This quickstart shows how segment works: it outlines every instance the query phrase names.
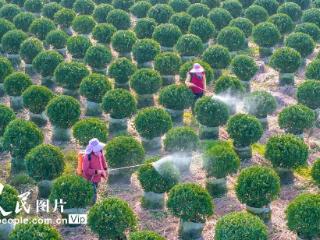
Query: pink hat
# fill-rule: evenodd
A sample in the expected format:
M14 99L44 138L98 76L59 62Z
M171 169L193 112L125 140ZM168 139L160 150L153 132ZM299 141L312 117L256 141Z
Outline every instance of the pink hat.
M194 63L193 67L190 71L190 73L201 73L205 72L204 68L198 63Z
M85 154L88 154L86 155L93 153L91 152L96 153L97 153L101 151L102 151L105 146L105 144L100 142L97 138L94 138L90 140L88 146L86 147Z

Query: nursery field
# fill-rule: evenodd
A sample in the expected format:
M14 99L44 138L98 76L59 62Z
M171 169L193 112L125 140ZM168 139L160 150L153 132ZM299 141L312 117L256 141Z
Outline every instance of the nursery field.
M0 240L201 240L320 240L320 30L320 0L0 0ZM91 139L106 144L97 153ZM101 159L106 162L108 176L104 177L105 164Z

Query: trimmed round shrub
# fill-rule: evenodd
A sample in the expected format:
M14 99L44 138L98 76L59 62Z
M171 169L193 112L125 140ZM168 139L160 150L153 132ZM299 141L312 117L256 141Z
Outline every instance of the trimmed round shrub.
M223 75L217 79L215 83L214 89L216 94L225 94L230 95L228 94L234 95L240 97L244 92L244 87L238 78L235 77L230 75Z
M234 150L230 147L227 147L223 145L218 145L213 147L212 147L205 151L203 161L203 166L205 170L208 177L214 177L218 179L227 177L229 174L236 173L240 165L240 160L238 156Z
M95 6L94 2L91 0L76 0L73 5L73 8L75 12L81 15L91 15L93 13Z
M155 57L154 68L162 75L174 75L178 73L181 62L182 64L180 56L176 53L172 52L165 52L159 54Z
M244 47L245 41L245 35L239 28L233 27L224 27L219 33L217 37L217 42L223 46L228 48L229 51L237 51Z
M149 2L145 1L138 1L140 2L136 2L133 6L130 7L130 12L135 16L138 18L143 18L147 16L148 9L149 10L152 6L153 5Z
M14 70L11 63L8 59L4 57L0 57L0 83L3 83L4 79L9 75L12 73L13 73Z
M129 10L130 7L133 6L134 2L134 0L112 0L112 4L115 8L125 10Z
M110 50L102 45L95 45L97 46L92 46L87 49L84 59L86 64L87 63L90 67L94 68L99 69L105 68L111 61L112 59L112 54Z
M299 32L307 34L311 36L316 43L320 38L320 29L316 24L312 23L303 23L296 25L294 32Z
M4 81L4 89L6 93L10 96L21 96L24 90L28 88L28 87L32 85L32 81L30 77L26 74L21 72L14 72L6 77Z
M239 1L235 0L227 0L222 2L222 8L226 9L234 18L239 17L242 13L242 5Z
M136 40L138 41L133 45L132 50L133 55L138 64L141 64L146 62L153 61L156 56L156 55L160 53L160 47L159 43L152 39L144 39L140 40Z
M64 8L72 9L70 8L72 8L75 1L76 0L61 0L60 3Z
M257 24L264 22L268 19L269 15L267 11L267 10L260 6L254 4L247 8L244 13L245 17L249 19L252 23L256 25Z
M170 115L164 110L160 108L154 107L148 107L138 112L137 116L135 117L134 122L136 129L141 137L148 139L152 139L163 135L169 130L172 128L172 121Z
M252 5L254 1L255 0L239 0L239 1L242 5L244 9L245 9Z
M54 72L56 68L60 63L64 61L64 59L62 55L57 52L53 50L49 50L47 51L43 51L41 52L33 59L32 64L36 71L42 75L42 77L53 76Z
M200 37L203 43L207 43L208 42L210 38L214 37L215 33L216 33L216 29L214 24L210 22L210 20L204 17L201 17L197 18L193 18L190 23L189 30L190 33Z
M238 55L234 57L231 62L231 68L233 73L242 81L250 81L258 71L258 67L253 58L250 57L246 55Z
M135 32L137 37L140 39L147 38L151 38L155 28L157 24L154 19L150 18L143 18L138 20L134 28L134 32Z
M45 109L50 100L54 97L54 93L46 87L42 86L32 85L25 90L22 95L23 99L24 106L29 109L30 112L36 114L40 114L45 111Z
M188 127L176 127L168 131L164 140L164 147L167 152L175 153L176 152L189 152L196 151L199 146L199 138L195 131L192 128Z
M0 10L0 17L3 18L12 22L14 17L20 13L21 11L21 10L17 5L13 4L7 4L3 6L2 6Z
M133 46L137 39L135 34L133 31L129 30L119 30L112 36L111 40L112 46L117 52L124 53L131 52Z
M19 240L36 238L39 240L44 240L48 239L55 240L61 240L63 239L57 229L48 224L32 223L34 222L30 221L22 224L18 224L10 235L9 238L11 240Z
M319 28L320 26L320 9L314 8L313 8L303 11L302 18L302 22L308 22L316 24Z
M80 176L74 175L63 175L55 180L53 184L51 193L49 197L50 203L54 203L56 199L62 199L67 203L64 205L64 209L81 208L85 208L91 203L93 196L94 192L92 184L84 178Z
M196 102L195 107L196 118L199 123L205 126L210 127L217 127L225 124L227 121L229 117L229 112L228 107L226 104L219 100L213 99L210 97L205 96L200 99Z
M9 54L18 54L22 43L28 36L27 34L20 30L10 30L2 36L1 40L1 44L4 51Z
M299 52L292 48L288 47L282 47L284 48L280 48L276 49L271 57L270 61L270 65L281 73L293 73L297 71L300 65L301 61L301 56Z
M258 217L248 213L242 212L231 213L227 214L218 220L215 230L215 236L216 240L235 240L239 239L246 240L252 239L263 240L268 240L268 232L266 227L262 220Z
M137 108L137 104L135 99L133 95L128 91L124 89L115 89L107 92L102 101L102 107L105 112L110 113L111 118L118 119L129 118L136 112Z
M20 13L14 17L13 22L16 28L25 32L28 32L29 28L31 24L34 20L35 18L33 14L31 13L23 12L21 13Z
M254 91L256 92L252 92L246 96L245 95L244 102L244 107L247 112L252 115L260 119L265 117L266 119L267 115L271 114L276 110L277 104L275 97L272 96L269 92L263 91Z
M130 79L130 85L133 90L138 94L140 95L149 94L153 94L157 92L160 88L162 84L162 79L160 75L157 71L150 69L140 69L133 74Z
M207 5L200 3L195 3L193 4L192 4L188 7L187 12L190 15L195 18L200 17L206 17L208 14L210 10L210 9Z
M72 56L74 58L80 59L84 58L86 52L88 48L92 45L89 39L83 36L72 36L74 37L69 37L67 41L67 48L69 52Z
M174 11L175 12L185 12L191 4L189 0L170 0L169 3L169 4L172 8Z
M253 27L254 26L252 22L248 19L243 17L239 17L230 21L229 26L233 27L237 27L238 28L244 33L246 38L249 38L247 37L251 36Z
M279 6L279 2L276 0L255 0L254 3L254 4L262 7L267 10L268 14L271 15L275 14L276 13Z
M9 21L5 19L1 18L0 19L0 39L2 39L3 35L8 32L8 31L13 30L15 29L15 25Z
M67 28L71 26L73 20L76 16L76 13L71 9L63 8L54 14L54 22L63 28Z
M320 108L320 82L315 80L309 80L304 82L298 86L297 94L297 98L299 103L305 105L310 108L316 110L314 109Z
M285 134L281 135L275 136L270 137L266 145L265 157L272 163L273 167L290 169L302 166L306 163L308 156L308 147L301 138L290 134Z
M107 142L108 132L106 124L101 120L97 118L87 118L81 120L76 123L75 124L72 129L73 131L73 135L76 140L79 141L80 145L85 146L88 144L91 139L95 138L99 139L99 141L103 142Z
M137 69L136 65L126 58L116 58L110 65L108 71L109 76L114 79L116 83L120 84L124 84L128 82L131 76Z
M105 23L106 21L107 15L108 15L110 11L114 10L114 7L112 5L103 3L98 5L97 5L92 15L96 22L97 21L99 23Z
M298 32L296 33L292 33L289 35L288 36L285 41L285 45L288 47L290 47L298 51L301 55L304 58L311 54L313 51L315 47L315 44L312 38L308 35L303 33Z
M280 190L280 178L274 170L270 168L259 166L252 166L241 171L240 175L238 177L235 189L237 197L241 203L244 203L248 206L257 208L261 208L268 205L279 196Z
M301 7L297 4L293 2L286 2L282 4L281 4L276 12L281 13L288 15L293 21L297 21L301 18L302 14L302 12Z
M48 18L52 20L54 20L54 16L56 12L57 12L64 7L61 6L61 5L55 2L51 2L46 4L43 6L41 13L42 11L42 16Z
M64 157L62 151L58 147L51 145L45 144L41 144L30 151L26 156L25 160L27 173L31 177L36 181L48 180L52 180L60 176L63 172L65 164L64 161Z
M208 17L214 25L217 30L221 30L223 28L227 26L232 19L233 18L231 14L226 9L222 8L213 8L208 15Z
M179 184L175 186L170 190L167 202L167 206L171 213L182 220L187 222L204 223L206 220L206 218L212 215L214 211L214 206L212 202L211 198L208 192L200 186L196 184L190 183L182 183L184 184Z
M298 237L303 238L313 238L319 235L320 231L319 223L320 215L320 198L318 194L305 193L299 195L294 199L290 202L286 210L287 225L290 230L297 233Z
M313 164L312 166L311 173L312 179L317 183L315 184L320 185L320 161L318 158Z
M229 65L231 61L231 57L229 52L227 48L220 45L213 45L206 49L203 54L203 60L209 64L214 69L220 69L227 68Z
M138 232L134 232L129 235L129 240L165 240L165 238L158 234L154 232L150 231L140 231Z
M175 47L178 52L183 56L198 56L202 54L204 48L202 42L201 38L193 34L185 34L180 37Z
M159 103L165 107L165 108L175 110L183 110L188 108L192 105L193 101L193 94L189 88L187 86L183 85L178 85L172 84L170 85L165 87L160 91L159 98Z
M35 124L30 121L19 119L15 119L10 122L7 126L4 133L3 138L3 143L4 149L10 152L12 157L15 158L23 159L30 150L43 142L44 137L41 131Z
M15 119L15 114L12 109L2 104L0 104L0 135L1 137L4 133L6 127L11 121Z
M314 60L310 63L307 65L305 75L307 79L309 79L320 80L320 59L316 59Z
M98 234L100 238L107 236L111 239L115 239L124 238L126 230L135 230L137 223L137 218L127 202L118 198L111 197L113 198L107 198L100 202L94 205L90 210L88 216L88 222L89 226L94 233Z
M33 59L41 52L44 50L43 44L39 39L32 37L31 37L22 42L22 43L20 47L20 51L19 54L26 64L32 64Z
M0 201L1 207L6 211L11 213L9 215L4 217L1 213L1 215L0 219L7 219L14 218L16 214L15 211L16 205L18 201L19 203L19 198L18 196L19 194L17 190L13 187L7 184L6 183L3 187L2 192L0 197Z
M29 12L36 13L40 13L41 10L43 6L43 2L40 0L26 0L24 3L24 9Z
M77 33L82 34L90 34L95 26L96 22L95 24L94 18L88 15L79 15L74 18L72 22L72 27Z
M173 14L169 20L169 23L173 24L179 27L182 33L187 33L192 19L193 19L190 15L184 12L179 12L181 13L177 13Z
M253 39L255 43L259 45L259 47L272 47L276 44L277 44L280 39L280 33L276 26L273 24L269 22L262 22L264 23L259 23L258 25L254 27L253 32Z
M288 15L280 13L279 13L271 16L268 20L268 21L272 23L277 27L279 31L282 35L292 32L293 28L294 28L294 24L292 20Z
M105 23L101 23L101 24L96 25L93 30L92 33L93 38L99 43L104 44L109 44L113 35L116 31L116 29L113 25Z
M50 45L53 46L54 49L62 49L66 47L66 43L67 43L68 36L64 31L60 30L53 30L48 33L46 37L45 42Z
M294 134L302 134L305 129L307 129L311 128L314 124L316 119L316 115L313 110L301 104L297 104L297 105L288 106L281 111L278 117L278 121L280 128L285 130L286 132Z
M93 73L82 80L80 86L80 94L85 97L88 101L96 102L97 103L101 103L104 95L110 90L112 89L112 85L111 83L105 75Z
M238 147L244 147L249 146L254 143L258 141L261 137L263 133L263 128L261 124L258 119L252 116L245 114L236 114L229 119L227 126L227 131L229 135L234 141L234 145Z
M215 8L220 6L220 0L201 0L201 3L205 4L210 8Z
M130 136L118 136L109 141L105 147L106 157L108 159L108 163L111 168L114 168L130 166L140 164L144 161L144 157L145 153L143 148L141 144L134 138Z
M148 17L152 18L159 24L168 22L171 16L174 12L172 8L169 5L165 4L156 4L148 10L147 15Z
M206 73L206 77L207 83L210 83L213 79L213 70L210 65L206 62L202 60L198 59L194 59L194 60L189 61L185 63L182 65L181 66L179 70L180 80L182 80L184 83L184 79L186 79L188 72L191 70L194 63L198 63L204 68Z
M161 46L166 47L172 47L176 44L178 40L181 36L182 34L178 26L171 24L162 24L156 27L152 36L156 41L160 43Z
M73 97L61 95L52 99L48 104L47 109L47 114L52 125L62 128L69 128L75 124L79 119L81 111L80 110L80 103L75 99Z
M41 18L39 18L33 21L29 28L30 33L31 33L35 36L41 40L44 40L49 32L55 29L56 27L53 21L47 18L43 17Z
M131 21L130 16L128 13L123 10L119 9L114 9L116 10L111 10L108 14L106 20L106 22L111 24L117 28L119 30L124 30L129 29L131 25Z

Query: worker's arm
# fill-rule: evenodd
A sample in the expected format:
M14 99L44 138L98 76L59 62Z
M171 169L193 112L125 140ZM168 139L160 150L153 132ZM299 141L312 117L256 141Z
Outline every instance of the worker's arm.
M187 77L185 83L188 87L189 87L193 85L191 82L191 76L189 72L187 73Z

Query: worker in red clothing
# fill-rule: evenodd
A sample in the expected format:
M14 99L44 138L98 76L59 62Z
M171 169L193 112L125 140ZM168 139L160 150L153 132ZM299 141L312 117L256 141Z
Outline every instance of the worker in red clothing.
M204 68L198 63L194 63L193 67L188 73L187 78L185 83L192 91L195 97L195 101L203 96L206 90L206 76Z

